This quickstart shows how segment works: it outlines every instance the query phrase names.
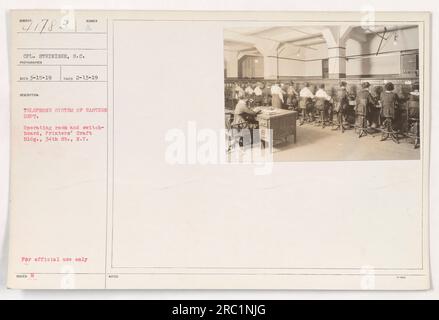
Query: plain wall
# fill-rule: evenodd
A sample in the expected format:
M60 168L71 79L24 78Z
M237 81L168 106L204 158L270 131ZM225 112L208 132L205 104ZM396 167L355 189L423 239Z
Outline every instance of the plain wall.
M363 77L385 75L394 75L396 76L401 74L401 52L419 49L419 32L418 28L412 28L397 31L397 42L394 44L394 39L395 32L389 32L386 36L387 40L383 40L378 56L374 55L378 50L382 38L374 33L367 36L367 41L363 42L352 39L348 39L346 43L346 54L348 58L346 68L346 76ZM279 77L322 77L322 60L328 58L328 53L327 44L323 44L313 45L312 48L300 48L290 44L279 53ZM240 61L240 70L239 77L248 78L259 78L264 77L263 57L245 56Z

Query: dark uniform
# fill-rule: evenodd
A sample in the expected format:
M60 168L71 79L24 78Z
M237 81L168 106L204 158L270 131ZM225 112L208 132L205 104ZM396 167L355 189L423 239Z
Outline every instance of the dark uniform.
M408 112L409 118L415 118L419 119L419 96L412 94L411 93L408 103Z
M262 91L262 103L264 106L268 106L270 105L271 97L271 89L270 89L267 84Z
M298 105L297 98L298 95L292 84L288 87L287 92L287 96L286 103L290 108L295 109L297 108L297 103Z
M414 138L414 144L415 148L419 146L420 134L420 120L419 95L414 94L410 94L410 97L408 103L407 101L408 123L408 135L413 138Z
M338 121L337 127L339 127L344 131L343 123L346 119L347 113L349 106L348 95L346 87L343 86L339 88L338 89L336 93L334 111L337 115L337 123Z
M397 106L398 98L397 94L393 92L389 92L387 91L382 93L381 98L382 111L382 115L384 118L388 118L395 119L395 111Z
M397 134L394 129L393 125L396 114L396 110L398 102L398 97L396 93L390 91L386 91L381 94L380 102L382 107L381 112L384 119L385 119L383 124L384 128L382 140L386 140L390 136L395 142L399 143L398 139Z
M367 121L372 112L372 108L374 107L374 101L373 97L369 91L370 90L364 89L357 95L356 111L357 119L357 123L360 127L364 128L367 127Z

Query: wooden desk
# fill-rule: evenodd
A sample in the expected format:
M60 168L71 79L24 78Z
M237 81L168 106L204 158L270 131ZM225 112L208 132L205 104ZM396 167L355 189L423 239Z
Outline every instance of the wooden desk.
M272 131L272 137L273 145L282 142L286 142L289 136L294 135L294 143L296 143L296 132L297 112L282 109L278 109L270 110L270 108L260 108L264 111L257 116L257 121L259 122L259 126L260 138L263 143L270 143L270 128Z

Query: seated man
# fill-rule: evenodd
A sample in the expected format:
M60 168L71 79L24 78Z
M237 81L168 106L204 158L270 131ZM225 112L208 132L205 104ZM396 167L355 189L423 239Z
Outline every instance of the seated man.
M249 130L251 139L251 144L253 144L253 129L256 129L258 127L258 123L255 117L261 111L257 112L253 111L252 109L248 107L247 102L243 95L239 95L239 100L235 108L234 113L234 119L232 125L232 129L236 130L240 137L239 145L242 146L244 145L243 136L245 135L240 131L245 130Z
M314 95L311 91L309 87L309 83L305 83L303 88L300 92L300 107L302 111L302 120L301 120L300 124L301 126L309 115L312 119L312 115L313 109L312 100L315 96Z
M329 96L325 90L325 86L326 85L322 84L319 86L319 90L316 93L315 98L316 96L316 108L319 110L320 114L320 121L322 124L323 129L325 126L325 122L327 119L328 112L329 106L329 101L331 100L331 96Z
M420 121L419 92L419 85L414 85L414 89L410 94L409 99L407 103L408 121L408 136L414 138L414 145L416 149L419 145L420 135Z
M255 87L253 91L254 91L254 96L255 106L261 106L263 102L263 98L262 93L263 93L261 87L262 84L258 83Z
M289 109L295 109L297 106L297 100L298 94L295 89L294 87L294 83L292 82L291 82L287 89L287 96L286 103Z
M382 93L384 87L377 85L371 91L372 96L374 101L371 111L368 118L369 126L373 129L375 130L380 127L380 116L381 108L379 104L380 97Z
M420 94L419 91L419 87L418 85L414 85L414 88L412 92L410 92L408 103L408 114L409 118L415 118L419 119L419 98Z
M383 141L390 137L394 142L399 143L397 133L394 129L393 123L395 119L396 111L398 108L398 104L399 100L397 95L394 91L394 87L393 83L389 82L385 84L385 92L382 93L380 101L381 107L381 112L384 119L385 119L383 124L384 130L383 136L381 140Z

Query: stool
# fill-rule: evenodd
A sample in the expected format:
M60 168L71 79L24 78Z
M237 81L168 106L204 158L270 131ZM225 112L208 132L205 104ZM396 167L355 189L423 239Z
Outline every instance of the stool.
M394 120L391 118L386 118L383 123L383 127L384 127L382 131L382 136L381 141L385 141L386 140L390 137L392 140L394 142L398 144L399 144L399 140L397 134L397 132L393 130L392 121Z
M316 108L314 115L314 120L313 122L315 126L324 126L323 122L323 118L324 114L323 115L323 110L317 109Z
M364 136L368 135L368 132L366 115L361 114L357 114L357 124L355 125L355 129L356 133L358 130L358 137L360 138Z

